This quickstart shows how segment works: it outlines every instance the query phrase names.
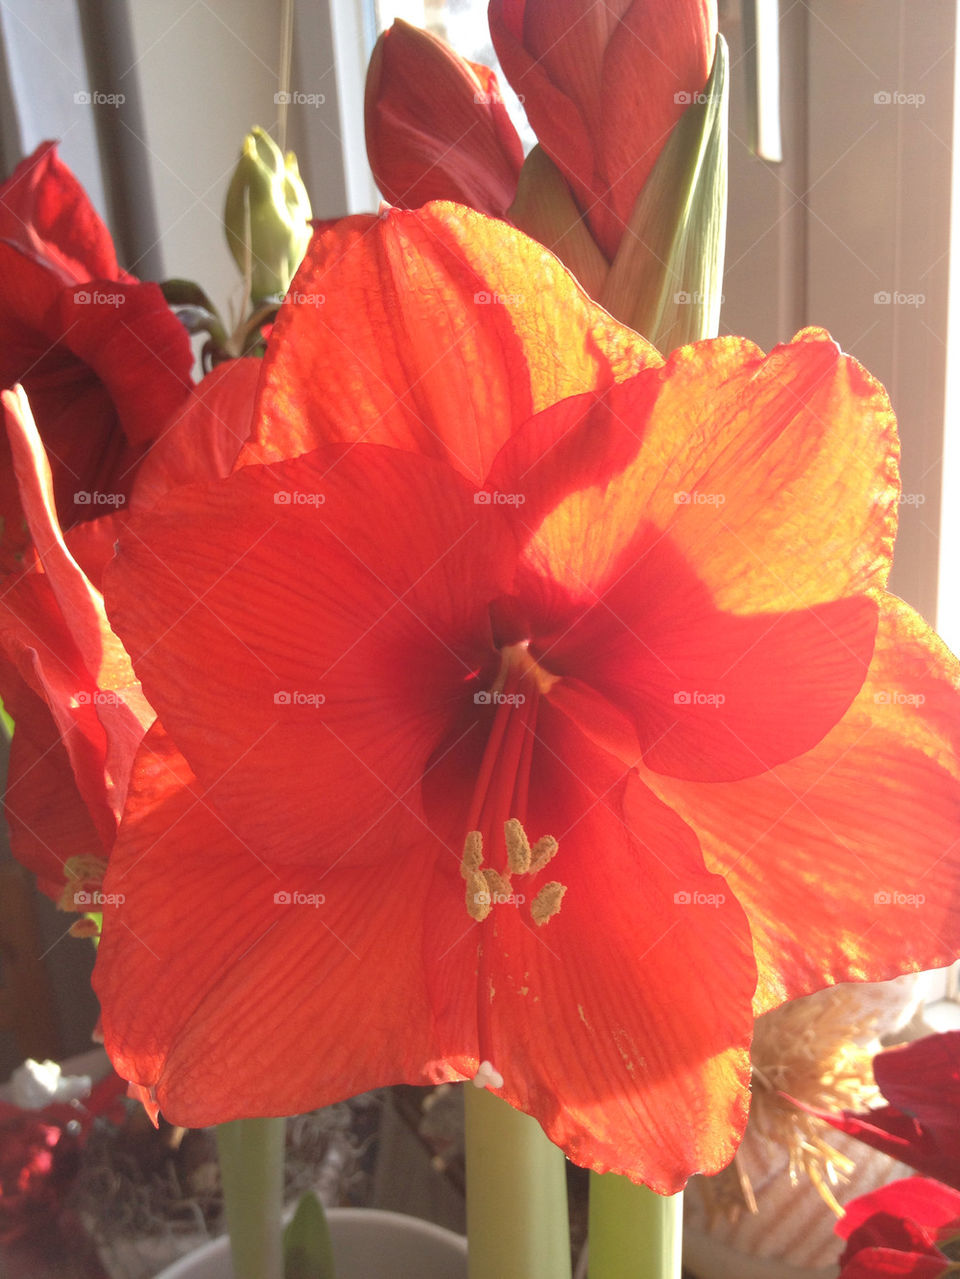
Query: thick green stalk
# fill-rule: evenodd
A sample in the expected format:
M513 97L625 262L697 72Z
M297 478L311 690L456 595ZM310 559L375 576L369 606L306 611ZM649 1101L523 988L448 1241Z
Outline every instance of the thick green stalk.
M239 1120L217 1125L217 1143L235 1279L282 1279L282 1208L285 1120L281 1118L257 1118Z
M547 1137L534 1119L514 1109L491 1092L465 1085L466 1129L467 1211L470 1279L569 1279L571 1272L564 1155Z
M681 1279L682 1216L682 1194L662 1196L615 1174L591 1174L589 1208L589 1279Z

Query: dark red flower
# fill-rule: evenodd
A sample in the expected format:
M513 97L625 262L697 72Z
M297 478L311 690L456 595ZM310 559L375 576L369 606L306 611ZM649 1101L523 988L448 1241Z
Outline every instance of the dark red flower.
M521 98L539 142L567 179L602 251L612 261L639 194L673 126L707 82L714 56L717 27L717 0L607 0L602 4L584 4L579 0L490 0L489 19L494 45L505 75Z
M283 308L266 357L255 436L227 480L172 492L126 530L104 586L111 616L170 738L153 729L140 752L105 887L126 900L107 911L96 977L106 1044L118 1068L182 1124L300 1111L381 1083L469 1078L488 1059L504 1079L499 1091L581 1164L624 1172L665 1192L729 1161L745 1122L753 989L758 1010L832 980L875 978L952 959L958 948L957 666L915 613L884 592L897 506L895 425L883 389L818 330L766 356L736 337L684 348L668 360L589 301L547 252L504 224L445 205L350 220L314 238L297 290L324 303ZM900 899L921 874L927 891L921 908ZM924 692L919 705L876 694L905 687Z
M836 1228L837 1234L848 1242L841 1259L840 1279L872 1279L876 1276L911 1276L915 1279L936 1279L957 1269L951 1259L938 1245L960 1236L960 1193L935 1181L923 1178L910 1178L891 1183L850 1202Z
M128 499L137 463L189 392L192 354L188 335L167 305L157 285L141 283L119 269L108 233L71 172L58 160L55 144L45 143L19 166L0 188L0 387L25 385L50 462L58 516L63 529L103 514ZM0 440L0 567L19 567L27 540L6 442Z

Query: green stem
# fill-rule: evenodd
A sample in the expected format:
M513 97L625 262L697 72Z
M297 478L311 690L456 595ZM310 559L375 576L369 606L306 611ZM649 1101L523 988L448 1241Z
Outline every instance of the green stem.
M564 1155L548 1138L535 1120L510 1106L491 1092L469 1085L465 1085L467 1209L470 1279L569 1279L571 1272Z
M589 1206L589 1279L679 1279L681 1272L682 1216L682 1194L662 1196L621 1176L610 1174L591 1174Z
M282 1209L285 1120L281 1118L253 1118L217 1125L217 1143L235 1279L282 1279Z

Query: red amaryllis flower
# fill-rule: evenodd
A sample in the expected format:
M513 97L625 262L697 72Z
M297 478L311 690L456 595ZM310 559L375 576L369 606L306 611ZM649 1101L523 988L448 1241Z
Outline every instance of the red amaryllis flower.
M230 478L170 494L129 527L105 583L109 611L172 741L153 731L142 747L106 886L126 900L107 912L96 977L106 1043L121 1073L154 1093L170 1119L188 1124L304 1109L380 1083L464 1078L491 1061L508 1102L534 1115L574 1160L674 1191L692 1171L728 1162L745 1123L756 955L763 966L758 1008L832 980L884 976L955 955L958 810L955 665L915 615L883 592L897 502L895 425L882 389L821 332L809 331L767 357L738 338L685 347L664 364L650 346L590 303L547 252L508 227L448 205L349 221L316 239L298 281L327 302L281 313L263 376L257 434ZM923 907L876 901L879 883L899 891L923 873L929 890ZM875 701L864 678L923 688L925 702Z
M938 1245L960 1236L960 1193L936 1181L923 1178L910 1178L889 1184L850 1202L836 1228L837 1234L848 1242L841 1259L841 1279L872 1279L876 1276L909 1276L915 1279L936 1279L956 1270L956 1266Z
M452 200L500 217L505 214L514 198L524 150L502 101L496 75L490 68L464 60L434 35L400 20L378 38L368 69L365 102L365 123L368 158L377 184L387 200L401 208L414 208L435 199Z
M874 1059L874 1077L889 1105L858 1114L847 1110L839 1115L817 1112L824 1121L921 1172L960 1191L960 1031L932 1035L878 1054Z
M670 132L696 94L704 89L713 62L717 27L716 0L625 0L585 5L578 0L490 0L489 21L494 44L506 77L523 99L526 112L543 148L567 178L601 249L612 260L639 193Z
M58 159L55 144L45 143L19 166L0 188L0 387L22 382L27 391L50 459L58 514L63 528L94 517L128 498L136 464L188 393L192 355L189 338L155 284L140 283L118 267L109 234L71 173ZM3 519L0 564L8 569L18 564L27 542L9 452L0 440L0 515Z
M4 803L15 857L37 874L40 887L66 909L83 911L93 906L123 806L134 754L153 717L125 652L106 620L100 592L76 559L75 534L68 545L57 522L47 460L24 392L3 394L7 430L22 504L39 563L7 585L0 599L0 694L15 723ZM190 397L184 414L172 423L138 474L131 508L148 509L160 494L177 484L227 473L249 428L259 360L230 361L203 380ZM112 546L120 525L108 517L83 527L97 532L96 547ZM91 559L92 540L84 536L85 563Z

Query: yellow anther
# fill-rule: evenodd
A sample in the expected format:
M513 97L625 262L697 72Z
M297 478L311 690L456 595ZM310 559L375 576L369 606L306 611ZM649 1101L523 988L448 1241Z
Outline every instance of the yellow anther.
M486 879L483 874L477 871L470 871L466 876L466 908L470 917L478 922L482 922L490 914L492 907L492 895Z
M466 837L463 852L461 866L461 873L464 878L468 878L471 873L478 872L482 864L483 856L482 836L480 830L469 831Z
M558 841L552 836L547 835L540 838L533 847L531 853L531 860L529 866L529 873L535 874L544 869L557 853L559 848Z
M491 896L495 900L508 898L511 893L511 884L508 876L504 876L492 868L484 868L482 872Z
M504 831L507 854L507 862L510 873L524 873L529 870L531 861L531 848L526 834L520 821L514 817L505 822Z
M563 898L568 887L554 880L544 886L538 893L531 905L531 915L535 924L542 926L559 912Z

